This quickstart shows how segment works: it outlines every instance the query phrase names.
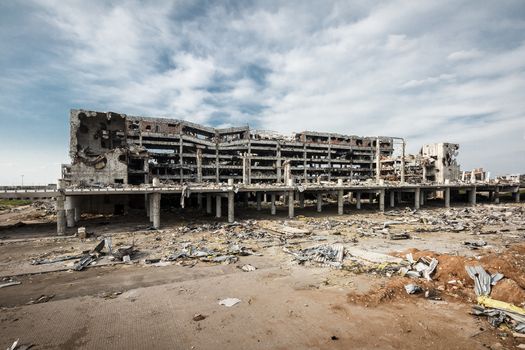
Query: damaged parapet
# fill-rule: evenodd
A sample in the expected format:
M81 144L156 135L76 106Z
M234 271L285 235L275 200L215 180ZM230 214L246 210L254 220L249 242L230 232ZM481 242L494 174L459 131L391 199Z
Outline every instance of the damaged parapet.
M424 145L421 149L420 154L422 158L423 172L423 177L424 181L440 183L445 183L446 180L453 181L457 181L460 177L460 167L457 160L459 145L450 143L435 143Z
M109 112L97 112L81 110L71 110L70 152L71 164L62 166L62 176L70 185L103 186L119 184L138 185L151 182L152 177L158 178L164 183L212 182L219 183L232 179L246 184L265 183L285 183L286 178L292 178L298 182L315 182L321 180L335 181L339 179L350 180L365 180L374 178L376 174L378 153L381 157L390 157L393 152L393 139L389 137L363 137L305 131L289 137L272 132L251 130L246 126L217 129L181 120L158 118L144 118Z
M380 160L381 178L388 181L397 182L401 181L403 164L405 182L414 184L427 182L436 183L456 182L460 180L461 174L460 167L457 160L459 145L450 143L436 143L424 145L418 154L409 154L404 156L404 163L401 155L395 157L382 155Z

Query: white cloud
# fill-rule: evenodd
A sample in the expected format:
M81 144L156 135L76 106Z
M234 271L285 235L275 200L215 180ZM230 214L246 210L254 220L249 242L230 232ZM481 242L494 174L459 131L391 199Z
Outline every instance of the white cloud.
M482 57L483 53L478 50L474 49L470 50L462 50L453 52L447 56L447 59L451 61L456 61L469 60L478 58Z

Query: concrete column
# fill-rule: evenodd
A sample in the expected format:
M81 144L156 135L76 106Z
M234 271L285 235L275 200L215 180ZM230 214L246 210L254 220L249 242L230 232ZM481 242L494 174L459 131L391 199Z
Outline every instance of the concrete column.
M271 195L271 215L276 215L276 205L275 203L276 199L276 195L277 194L273 193Z
M379 210L382 212L386 211L385 210L385 191L383 188L379 193Z
M267 193L265 192L263 196L263 202L266 203L267 203Z
M500 190L499 186L496 186L496 188L494 194L494 203L499 204L500 202L499 194Z
M201 193L197 193L197 200L198 206L198 210L202 210L203 206L202 201L202 195Z
M304 192L300 192L299 195L299 204L300 208L304 208L304 201L305 199L304 200L305 195L304 197Z
M415 209L419 209L420 207L420 189L418 188L416 188L414 194L414 205Z
M149 204L148 202L149 208L149 219L150 223L153 223L153 215L154 211L153 206L153 197L154 199L153 193L150 193L148 196Z
M75 218L74 201L74 197L70 196L66 196L65 201L66 224L66 225L69 229L70 228L75 226Z
M361 209L361 192L356 192L356 209Z
M420 193L420 206L426 205L425 204L425 200L426 192L423 190L421 190Z
M391 207L395 207L395 192L396 191L392 190L389 192L390 206Z
M247 192L243 194L244 203L244 207L247 208L249 205L249 197L250 193L248 192Z
M74 213L74 217L75 223L78 223L81 219L82 210L81 207L81 203L82 197L76 197L74 203L75 201Z
M445 209L446 208L450 208L450 187L447 187L444 192Z
M65 210L66 216L66 224L68 228L76 227L75 226L75 209L71 208L73 209L67 209Z
M222 200L222 198L220 194L219 194L215 196L216 202L216 218L221 218Z
M206 194L206 212L207 214L211 214L212 212L212 198L211 194Z
M288 215L291 220L294 216L294 191L289 191L288 194L288 199L289 197L288 203L289 215Z
M66 223L65 202L65 195L61 195L56 198L57 224L57 234L60 235L64 235L66 230Z
M256 199L257 207L257 211L261 211L261 192L256 192Z
M234 195L233 188L228 191L227 197L228 205L228 222L232 223L233 221L234 223ZM233 187L234 183L234 179L228 179L228 185L229 187Z
M317 194L317 201L316 199L317 205L317 212L321 212L322 210L322 194L323 193L319 192Z
M514 199L516 203L519 203L520 201L520 194L519 187L515 193L514 191Z
M234 193L233 191L229 191L228 194L228 222L233 223L235 219L234 218Z
M343 215L344 211L344 191L342 190L338 190L338 215Z
M81 202L81 197L77 196L70 196L71 204L71 208L73 212L73 218L75 225L80 220L81 212L80 206Z
M473 206L477 205L476 204L476 189L474 186L469 192L469 204Z
M152 210L151 215L153 219L153 226L156 230L160 228L160 223L161 195L160 193L154 193L151 195L152 199Z

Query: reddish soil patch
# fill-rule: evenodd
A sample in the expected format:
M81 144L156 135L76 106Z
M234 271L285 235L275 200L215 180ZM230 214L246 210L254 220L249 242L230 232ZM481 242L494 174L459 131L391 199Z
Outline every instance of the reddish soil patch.
M439 261L436 271L432 277L434 281L428 282L423 279L416 279L396 277L391 279L381 287L365 295L355 294L349 294L347 299L351 302L374 305L404 298L414 298L405 292L404 285L411 283L419 285L425 291L429 290L431 295L438 295L444 299L453 299L472 303L476 298L473 281L466 272L465 266L481 265L489 273L501 272L506 277L497 283L492 289L491 298L511 303L520 306L525 302L525 244L521 243L513 246L501 253L490 252L479 259L469 257L440 254L430 251L423 251L412 249L395 255L404 258L407 253L412 253L415 260L423 256L434 257Z

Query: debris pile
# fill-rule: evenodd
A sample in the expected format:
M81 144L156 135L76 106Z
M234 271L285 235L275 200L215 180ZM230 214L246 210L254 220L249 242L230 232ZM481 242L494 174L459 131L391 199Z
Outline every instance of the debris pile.
M402 276L406 276L414 278L424 278L428 281L432 280L431 276L434 272L438 264L438 260L434 258L426 257L421 257L416 261L413 257L411 253L405 255L410 266L406 267L401 267L399 271Z
M503 324L505 324L516 332L521 333L525 333L525 309L516 306L512 304L490 298L491 288L499 281L505 277L500 273L488 274L482 266L476 266L466 266L465 268L468 274L474 281L474 290L477 296L478 305L473 306L472 310L472 314L478 316L487 316L489 324L496 328Z
M230 245L224 252L200 246L195 246L190 243L185 243L181 249L166 257L165 261L181 261L184 266L193 265L197 262L192 263L187 261L196 259L200 261L207 262L227 264L238 262L238 256L244 256L257 254L253 250L246 247L235 244Z
M341 268L343 263L344 255L344 248L342 244L334 244L332 245L321 245L300 250L296 251L292 251L284 246L283 251L290 254L294 256L294 260L300 264L311 263L325 267L328 266L337 268Z

